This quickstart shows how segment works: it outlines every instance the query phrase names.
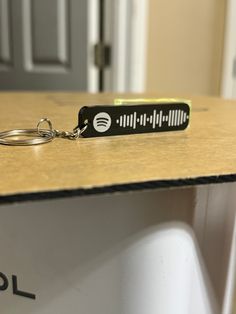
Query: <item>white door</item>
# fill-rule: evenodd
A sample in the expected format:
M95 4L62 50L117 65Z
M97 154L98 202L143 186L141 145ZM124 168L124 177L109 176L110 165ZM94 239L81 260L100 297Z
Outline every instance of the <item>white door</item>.
M22 89L31 90L67 90L65 89L87 90L88 86L87 64L88 58L87 48L88 44L88 0L12 0L0 0L0 90Z

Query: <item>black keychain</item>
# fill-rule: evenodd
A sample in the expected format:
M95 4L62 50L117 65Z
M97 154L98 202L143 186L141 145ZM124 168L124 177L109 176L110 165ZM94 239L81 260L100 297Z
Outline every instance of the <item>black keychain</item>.
M105 136L124 135L155 132L176 131L186 129L189 123L190 111L190 106L186 103L175 103L171 104L165 103L167 104L146 104L134 105L112 106L103 106L83 107L79 112L79 127L81 130L85 125L89 126L83 131L83 137L96 137Z
M173 100L157 101L150 103L146 100L138 104L138 100L127 100L133 104L125 104L121 101L122 105L102 105L86 107L81 108L78 115L78 126L71 132L61 131L53 129L51 121L45 117L38 122L36 129L18 129L6 131L0 133L0 144L11 145L34 145L46 143L51 141L57 137L65 138L73 140L81 137L85 138L135 134L156 132L177 131L183 130L188 127L190 118L190 101ZM48 129L39 128L45 121L48 125ZM11 139L16 136L23 136L28 139Z

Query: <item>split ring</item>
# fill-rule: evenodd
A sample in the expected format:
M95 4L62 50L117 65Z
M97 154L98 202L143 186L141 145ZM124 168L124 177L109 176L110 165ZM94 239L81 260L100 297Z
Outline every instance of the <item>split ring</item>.
M52 129L46 130L42 130L38 131L39 126L38 124L37 129L18 129L0 132L0 144L14 146L22 146L35 145L47 143L53 140L54 136ZM28 137L30 138L22 139L9 139L12 137Z

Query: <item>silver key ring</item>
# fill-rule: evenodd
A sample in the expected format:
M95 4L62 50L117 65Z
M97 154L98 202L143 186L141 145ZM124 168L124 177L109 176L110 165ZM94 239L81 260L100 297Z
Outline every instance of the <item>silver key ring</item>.
M86 130L87 126L86 124L81 130L77 127L71 132L64 131L60 131L53 129L51 121L47 118L43 118L39 120L36 129L16 129L0 132L0 144L4 145L17 146L26 146L37 145L47 143L52 141L56 137L66 138L72 140L76 139ZM40 125L45 122L49 125L49 129L40 129ZM13 137L27 137L24 139L16 138L10 139Z
M16 130L12 130L1 132L0 133L0 144L14 146L25 146L43 144L52 141L54 137L53 133L48 130L43 130L40 135L38 134L37 129L14 129ZM17 137L29 137L31 138L23 139L9 139L12 137Z

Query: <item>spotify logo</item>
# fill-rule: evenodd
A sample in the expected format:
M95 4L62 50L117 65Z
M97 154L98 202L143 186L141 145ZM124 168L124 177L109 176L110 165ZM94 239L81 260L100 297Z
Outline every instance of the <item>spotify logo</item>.
M111 124L111 119L110 115L105 112L101 112L96 115L95 116L93 120L93 126L96 131L101 133L105 132L110 128Z

